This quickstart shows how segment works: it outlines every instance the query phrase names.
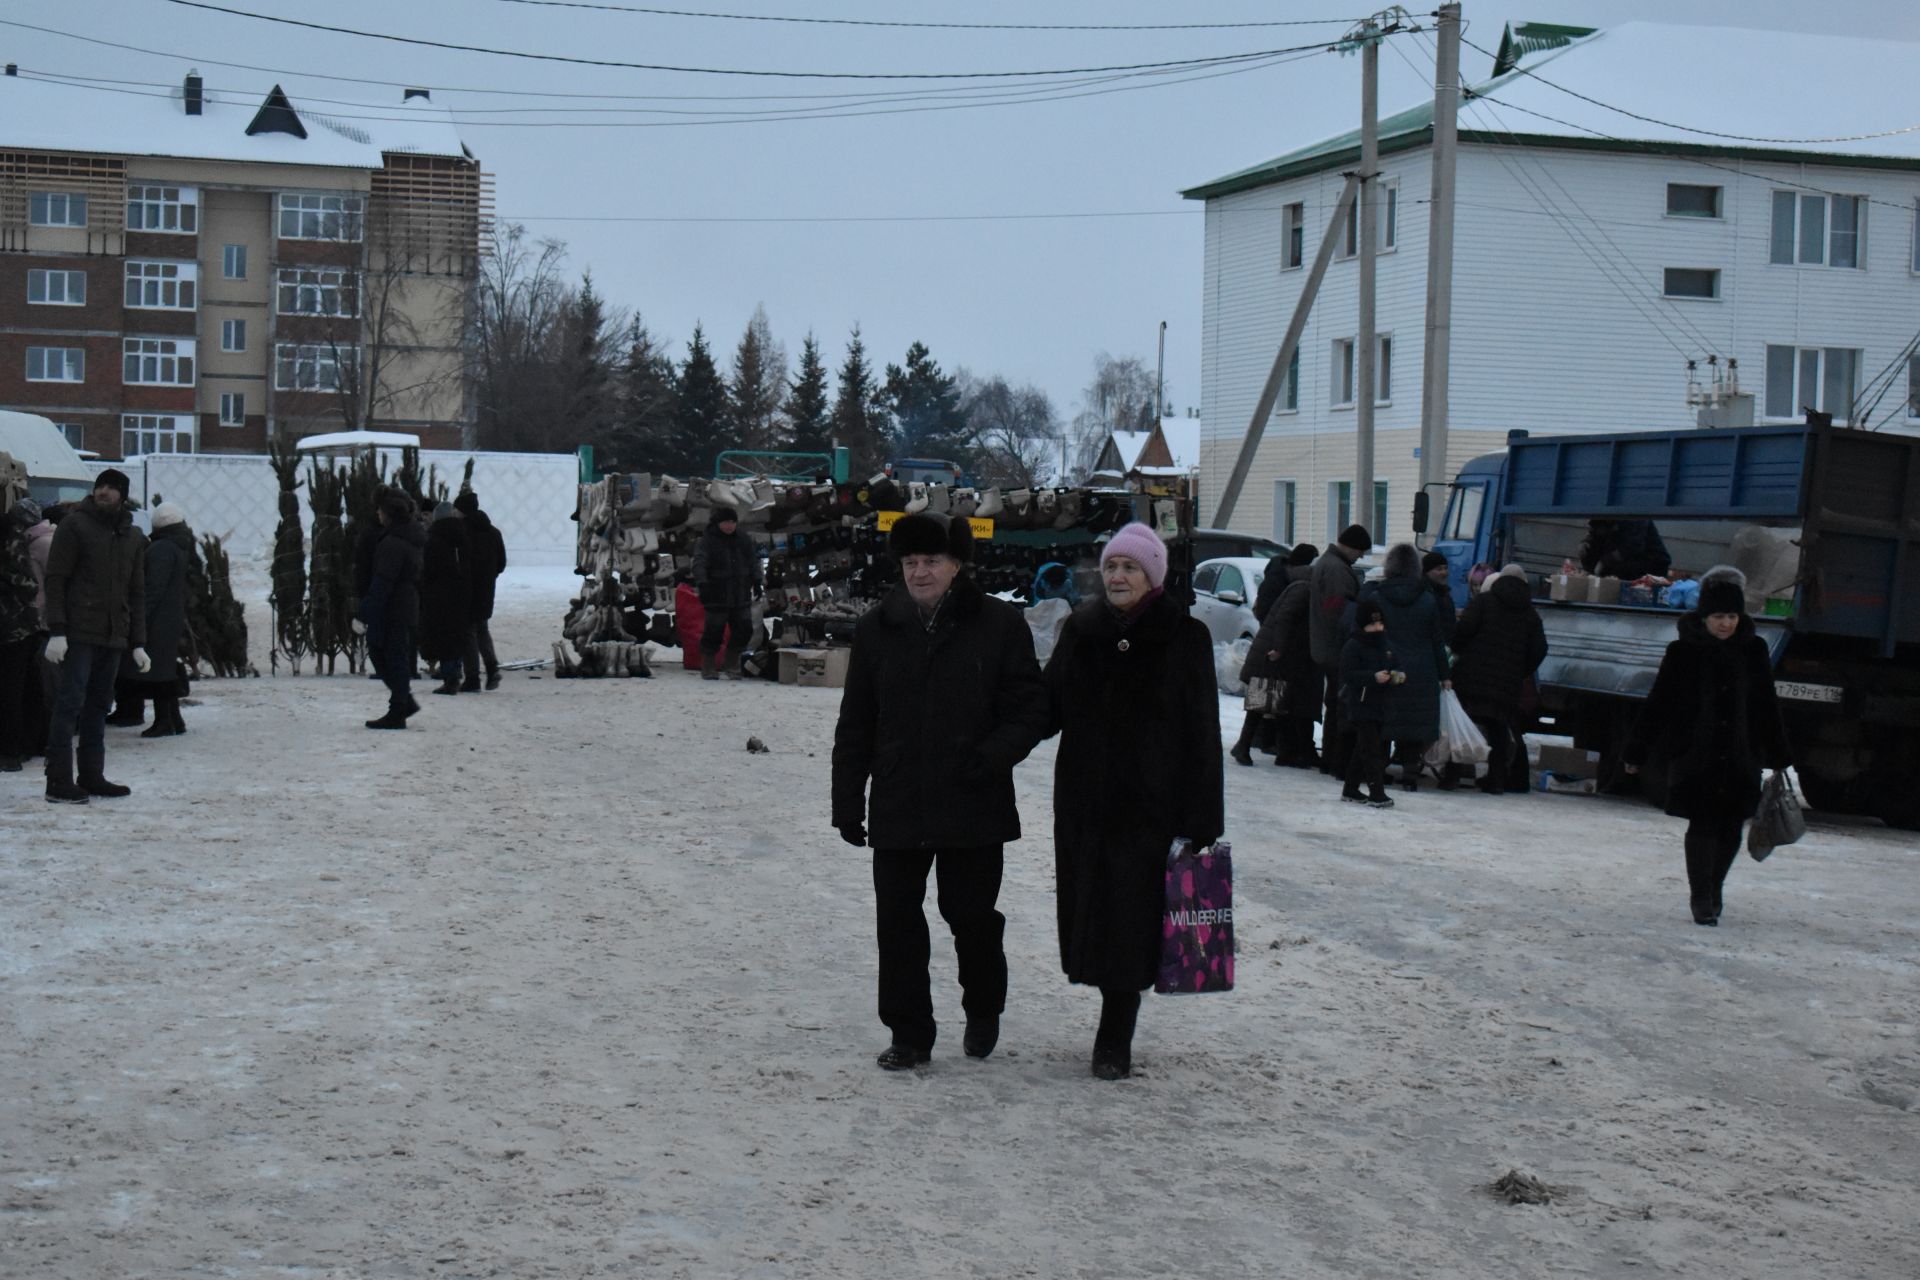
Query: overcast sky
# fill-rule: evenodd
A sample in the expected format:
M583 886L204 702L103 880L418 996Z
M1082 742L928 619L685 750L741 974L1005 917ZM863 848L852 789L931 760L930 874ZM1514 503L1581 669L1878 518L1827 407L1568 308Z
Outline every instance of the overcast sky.
M1200 207L1177 192L1357 124L1359 60L1325 53L1221 75L1223 68L1081 84L1064 100L912 111L1021 82L782 79L593 67L419 47L293 28L156 0L5 0L0 18L142 47L157 57L0 24L0 59L37 71L172 83L197 63L210 89L261 94L278 80L293 96L387 103L407 84L435 85L434 101L465 110L509 108L507 114L459 120L470 148L496 177L499 216L567 244L572 271L588 270L612 305L634 309L679 352L698 320L724 361L757 303L793 356L811 329L835 365L856 322L877 364L899 360L910 341L925 341L942 365L1039 385L1070 418L1098 351L1136 355L1153 365L1158 324L1167 322L1166 379L1176 409L1198 406L1202 233ZM582 58L748 70L920 73L1051 70L1162 62L1310 45L1335 39L1362 9L1314 0L1177 3L1142 0L998 0L912 4L874 0L665 0L664 6L705 12L918 22L1051 24L1208 23L1338 20L1330 24L1185 31L939 30L667 16L490 0L216 0L230 8L420 38ZM1540 20L1592 25L1638 19L1714 25L1737 13L1740 26L1920 39L1920 7L1907 0L1586 0L1531 0L1517 10L1466 0L1467 39L1493 49L1506 21ZM1430 65L1421 46L1382 55L1382 114L1430 97ZM869 103L840 118L753 121L751 113L847 103L824 95L927 93L947 89L946 99ZM661 95L651 101L486 96L473 87L547 94ZM1796 85L1790 67L1770 67L1785 92L1849 93L1848 85ZM1491 60L1469 48L1462 61L1468 80L1485 78ZM382 81L388 86L311 79L312 72ZM1631 108L1635 86L1621 83L1611 101ZM1866 129L1915 123L1904 119L1860 119ZM680 114L608 114L607 108L647 108ZM215 66L215 59L270 68L271 72ZM126 97L128 111L151 110L152 100ZM649 127L583 127L584 119Z

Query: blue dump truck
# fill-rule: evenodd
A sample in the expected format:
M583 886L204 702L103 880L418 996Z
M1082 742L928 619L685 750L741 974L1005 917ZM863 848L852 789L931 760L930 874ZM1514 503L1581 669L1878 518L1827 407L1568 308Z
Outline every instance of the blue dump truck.
M1828 427L1778 426L1551 437L1512 433L1506 451L1473 459L1446 488L1441 519L1430 531L1428 494L1417 498L1414 526L1449 561L1456 600L1464 604L1471 567L1519 562L1542 587L1602 529L1655 530L1675 569L1698 574L1725 563L1747 572L1749 609L1774 658L1776 679L1803 789L1816 809L1878 816L1898 828L1920 829L1920 438ZM1542 726L1601 753L1601 789L1621 788L1620 751L1675 630L1676 610L1634 593L1619 603L1588 584L1602 601L1538 598L1551 651L1538 676Z

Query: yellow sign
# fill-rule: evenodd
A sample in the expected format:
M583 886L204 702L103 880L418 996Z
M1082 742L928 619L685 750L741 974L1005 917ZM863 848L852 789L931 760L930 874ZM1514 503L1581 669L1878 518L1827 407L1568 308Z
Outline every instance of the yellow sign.
M967 522L974 538L980 540L991 540L994 532L994 521L988 518L968 517ZM890 531L894 524L906 513L897 511L883 511L877 513L876 528L883 533Z

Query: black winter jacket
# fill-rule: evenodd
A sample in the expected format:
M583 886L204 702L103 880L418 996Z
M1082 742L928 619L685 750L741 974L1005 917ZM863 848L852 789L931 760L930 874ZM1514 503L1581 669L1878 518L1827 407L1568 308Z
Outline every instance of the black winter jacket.
M378 652L389 626L411 627L417 624L420 612L419 581L421 575L426 534L417 521L409 519L397 525L385 526L374 550L369 588L360 600L357 617L367 625L369 645Z
M1370 583L1361 591L1361 600L1377 600L1385 616L1388 641L1396 658L1395 666L1406 673L1405 683L1394 685L1385 701L1384 733L1397 742L1430 743L1439 737L1439 683L1449 677L1449 662L1438 611L1429 583L1424 577L1399 577Z
M832 753L832 824L843 831L864 825L875 850L966 848L1005 844L1021 835L1011 772L1046 732L1047 706L1030 630L1019 609L988 595L964 575L956 579L929 627L903 586L896 589L857 622Z
M714 524L709 524L696 544L693 557L692 572L701 603L709 609L743 609L749 606L762 580L758 553L749 535L737 527L730 536Z
M470 567L471 552L465 520L456 516L444 516L434 519L426 531L419 583L420 652L435 661L462 656L472 621L472 575Z
M1264 625L1269 617L1272 608L1291 579L1287 555L1283 553L1270 557L1251 608L1258 623Z
M145 675L127 672L129 680L172 685L178 678L177 656L186 628L186 591L188 572L199 559L192 530L181 522L154 531L146 553L145 585L146 645L152 665Z
M1055 767L1054 812L1057 911L1063 968L1071 982L1141 990L1155 981L1164 906L1164 867L1173 840L1185 836L1205 845L1222 836L1225 824L1218 700L1211 641L1204 626L1163 595L1129 625L1102 598L1083 604L1065 622L1045 673L1053 729L1062 734Z
M1516 715L1524 680L1535 672L1548 652L1543 623L1524 581L1502 576L1470 601L1458 621L1453 638L1454 660L1452 675L1456 694L1470 717L1505 723Z
M109 512L100 509L91 494L77 502L54 532L45 576L47 627L51 635L65 635L70 641L122 649L141 647L145 644L145 604L144 595L146 536L137 528L124 504Z
M1389 700L1402 686L1379 682L1376 674L1381 671L1401 669L1395 652L1388 643L1385 633L1355 632L1343 646L1339 667L1340 693L1342 714L1348 723L1372 722L1384 725L1387 721Z
M461 517L468 523L467 538L471 554L469 562L471 581L470 614L475 621L490 620L494 612L497 580L508 564L502 535L484 511L476 510Z
M1279 662L1267 656L1273 651L1286 655L1285 641L1289 631L1305 622L1307 595L1310 589L1311 566L1286 566L1270 567L1261 587L1263 596L1277 579L1280 584L1268 609L1262 616L1261 625L1241 670L1240 678L1244 681L1257 676L1270 678L1287 674L1280 670ZM1280 605L1290 592L1296 601L1291 611L1283 616ZM1310 652L1306 659L1311 666ZM1299 591L1292 590L1297 583Z

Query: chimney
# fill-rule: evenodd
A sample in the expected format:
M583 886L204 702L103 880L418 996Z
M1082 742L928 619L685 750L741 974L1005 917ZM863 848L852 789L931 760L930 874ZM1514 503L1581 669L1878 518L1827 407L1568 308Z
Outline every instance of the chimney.
M184 81L183 91L185 114L192 116L201 115L203 106L203 80L195 68L189 71Z
M11 77L15 77L19 74L17 64L11 63L6 63L4 70L5 75Z
M403 90L403 102L417 99L431 101L429 89L417 87L408 87Z

